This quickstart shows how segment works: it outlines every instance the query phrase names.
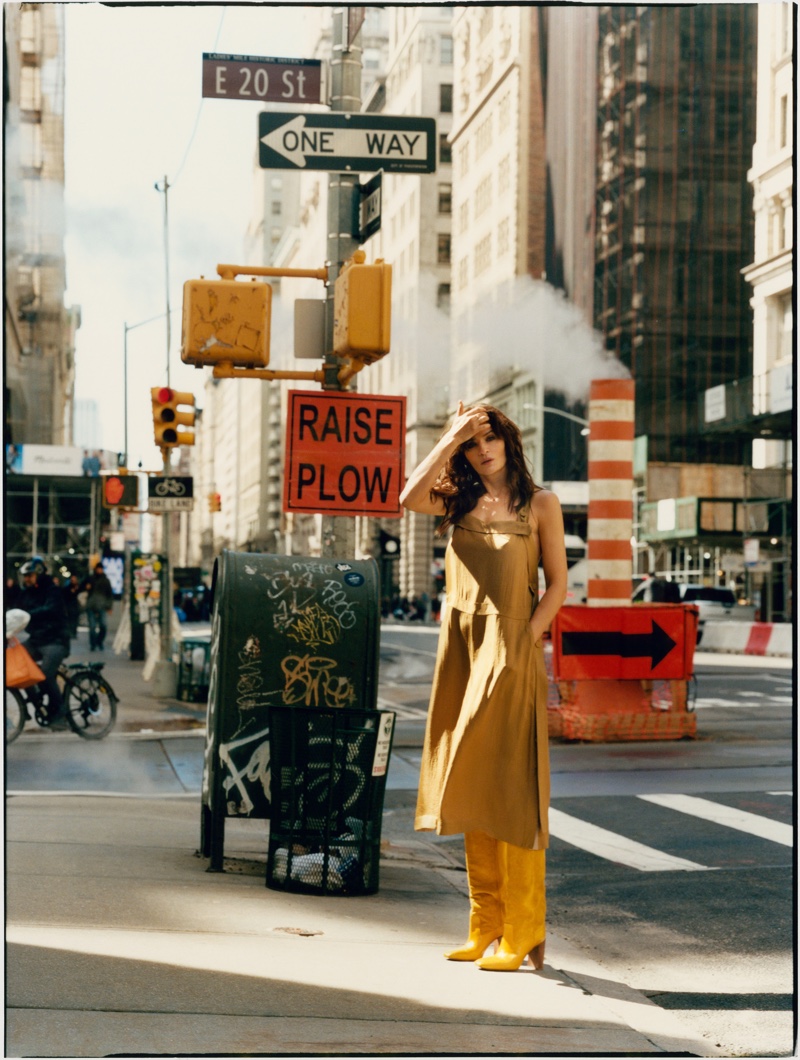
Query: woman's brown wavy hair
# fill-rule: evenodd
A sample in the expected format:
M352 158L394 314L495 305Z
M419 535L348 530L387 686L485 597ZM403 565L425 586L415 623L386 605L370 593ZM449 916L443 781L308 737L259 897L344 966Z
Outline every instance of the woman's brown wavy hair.
M445 514L437 530L438 535L443 535L449 526L456 523L475 507L478 500L487 490L469 463L465 454L466 441L455 452L440 473L431 491L431 497L441 499L446 509ZM481 404L467 408L481 407L487 412L491 429L504 441L506 449L507 472L514 511L518 513L528 504L537 489L525 462L520 430L503 412L492 406Z

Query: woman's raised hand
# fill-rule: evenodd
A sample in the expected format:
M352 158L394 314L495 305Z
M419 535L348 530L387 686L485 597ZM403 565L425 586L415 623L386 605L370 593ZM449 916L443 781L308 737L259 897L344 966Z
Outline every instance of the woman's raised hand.
M449 432L452 438L460 445L467 441L490 423L488 414L485 408L480 406L464 410L463 402L459 399L456 415Z

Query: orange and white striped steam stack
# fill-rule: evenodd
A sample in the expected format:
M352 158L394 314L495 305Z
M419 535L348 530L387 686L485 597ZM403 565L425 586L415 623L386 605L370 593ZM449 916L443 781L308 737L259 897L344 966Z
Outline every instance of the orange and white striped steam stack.
M588 454L589 501L588 516L588 577L587 606L623 606L631 603L632 583L633 472L634 411L634 381L630 379L592 380L590 391L589 416L590 429Z

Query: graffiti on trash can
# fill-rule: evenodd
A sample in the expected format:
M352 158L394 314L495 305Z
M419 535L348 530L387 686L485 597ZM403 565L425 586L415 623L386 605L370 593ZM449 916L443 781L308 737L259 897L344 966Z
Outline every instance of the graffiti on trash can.
M353 808L366 786L366 776L357 759L364 739L363 733L356 737L350 736L348 742L339 737L332 741L328 735L311 737L308 742L309 760L307 764L308 782L304 785L302 776L297 778L296 785L305 793L307 801L304 809L311 824L316 816L319 822L324 819L330 807L330 788L332 784L337 793L336 805L338 812L345 812ZM347 757L347 762L341 762L343 750ZM314 747L318 748L319 758L314 755ZM331 757L333 753L334 765L331 769Z
M285 601L281 601L273 618L275 628L293 639L304 643L315 649L322 644L333 645L339 638L341 634L340 624L334 616L327 612L316 602L301 611L292 611Z
M244 738L220 744L219 751L220 762L229 770L222 782L228 815L249 816L257 806L254 797L262 804L259 808L263 811L269 804L270 768L270 747L268 729L263 729Z
M330 606L342 629L350 629L356 624L356 615L353 610L354 602L347 595L342 586L330 580L325 583L323 591L323 604Z
M287 705L301 704L305 706L322 707L341 707L355 704L356 694L351 680L348 676L337 675L332 672L338 664L333 659L307 654L303 656L295 655L286 656L280 664L285 677L285 686L283 692L283 702Z

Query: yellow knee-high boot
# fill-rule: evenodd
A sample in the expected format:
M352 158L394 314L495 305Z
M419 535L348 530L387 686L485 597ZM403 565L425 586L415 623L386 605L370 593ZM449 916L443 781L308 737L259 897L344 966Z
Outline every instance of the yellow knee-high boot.
M546 896L545 891L545 851L526 849L502 843L500 847L500 865L503 876L504 913L503 934L498 952L477 961L478 967L484 970L516 971L529 955L534 968L542 969L544 960Z
M448 960L474 961L482 956L489 945L501 937L503 929L502 878L498 857L498 841L482 832L465 833L465 849L470 901L469 936L464 946L445 954Z

